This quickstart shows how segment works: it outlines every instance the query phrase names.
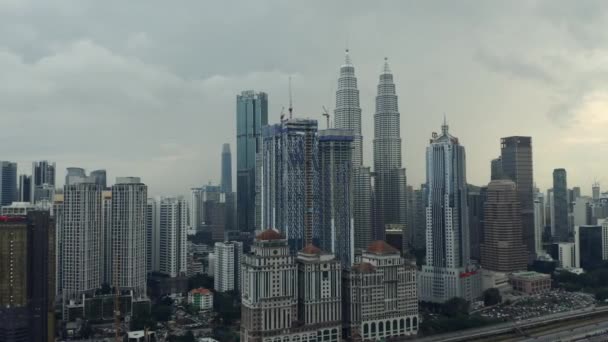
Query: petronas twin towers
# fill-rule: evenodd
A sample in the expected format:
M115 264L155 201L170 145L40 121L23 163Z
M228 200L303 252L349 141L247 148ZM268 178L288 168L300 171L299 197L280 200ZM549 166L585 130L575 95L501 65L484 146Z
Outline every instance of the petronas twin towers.
M345 61L341 67L336 95L335 124L336 128L351 130L354 137L353 163L354 169L354 201L355 247L364 248L373 240L384 239L386 229L396 229L405 230L406 216L406 174L402 164L400 125L400 117L393 76L386 58L379 79L377 90L374 119L374 171L370 173L369 167L363 167L361 120L361 110L359 102L359 93L355 71L348 50L346 50Z

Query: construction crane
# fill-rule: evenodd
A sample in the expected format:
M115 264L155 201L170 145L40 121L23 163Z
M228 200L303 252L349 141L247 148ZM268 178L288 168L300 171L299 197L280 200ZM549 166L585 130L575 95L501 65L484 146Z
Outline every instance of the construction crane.
M326 117L327 127L328 130L330 127L330 116L329 112L325 106L322 106L323 112L322 116Z

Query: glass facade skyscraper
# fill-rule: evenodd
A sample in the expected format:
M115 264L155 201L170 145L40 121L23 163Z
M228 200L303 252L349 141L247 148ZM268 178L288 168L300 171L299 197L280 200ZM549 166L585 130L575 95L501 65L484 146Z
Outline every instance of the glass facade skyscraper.
M252 232L256 229L255 224L256 220L255 216L256 188L256 156L261 150L261 131L262 127L268 124L268 98L266 93L249 90L237 95L236 121L237 129L237 225L240 231Z
M12 202L17 201L18 194L17 187L17 164L12 162L4 161L0 161L0 205L10 205Z
M555 169L553 172L553 219L552 224L555 226L553 230L554 234L553 239L557 242L561 242L568 241L570 237L568 213L569 209L568 191L567 184L567 174L565 169Z

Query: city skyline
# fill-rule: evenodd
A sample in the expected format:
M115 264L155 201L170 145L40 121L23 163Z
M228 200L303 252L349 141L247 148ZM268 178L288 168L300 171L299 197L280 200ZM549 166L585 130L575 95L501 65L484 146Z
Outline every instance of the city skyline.
M602 6L543 1L515 6L504 4L420 4L416 7L400 3L343 5L314 3L300 10L263 2L235 15L235 26L216 35L200 36L219 24L211 13L228 13L226 4L218 4L214 11L197 10L196 2L179 8L168 4L153 4L145 9L151 19L133 26L131 15L106 10L108 3L72 2L63 5L38 3L4 4L0 7L6 26L0 68L7 76L1 104L7 111L5 139L14 139L15 133L32 144L8 148L11 140L4 140L3 159L19 162L21 174L33 160L54 160L60 170L76 164L91 170L103 167L110 171L109 178L127 174L139 175L149 185L151 194L186 193L191 185L218 181L217 152L225 142L235 146L234 96L247 88L269 93L269 122L277 122L282 107L288 108L287 77L292 74L295 116L309 116L323 122L321 105L333 112L333 96L344 49L348 47L356 68L361 101L364 160L371 161L374 89L382 58L388 56L398 87L405 151L402 164L407 165L409 184L422 184L425 138L444 114L468 148L469 181L479 186L489 181L489 161L496 156L500 137L512 135L532 136L535 144L534 178L541 189L550 187L552 169L562 167L568 170L570 183L581 186L585 195L596 178L603 183L607 168L592 157L604 151L606 120L600 116L608 101L603 80L603 56L606 51L599 28L605 23ZM255 53L244 59L238 49L255 45L241 33L245 31L261 38ZM324 23L313 28L296 18L301 17ZM162 24L175 21L191 24L187 29ZM103 22L115 22L111 30L95 30ZM276 30L273 23L289 22L286 30ZM77 13L82 20L66 21L61 18ZM123 4L124 13L134 13L132 4ZM132 129L137 126L141 139L133 140ZM92 70L104 70L102 77L91 77ZM562 154L553 153L556 142L560 143ZM46 20L32 20L44 10ZM320 39L303 39L302 32ZM521 35L516 27L533 34ZM432 18L438 25L425 25ZM192 46L204 46L204 52Z

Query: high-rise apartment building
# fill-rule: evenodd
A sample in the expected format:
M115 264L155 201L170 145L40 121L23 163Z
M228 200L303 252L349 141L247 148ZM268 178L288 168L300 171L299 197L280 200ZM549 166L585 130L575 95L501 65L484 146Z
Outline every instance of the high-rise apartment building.
M54 198L46 196L50 195L48 191L40 191L41 189L46 188L55 188L56 167L54 162L44 161L36 161L32 163L32 168L31 193L30 197L32 202L34 203L40 200L45 200L52 201Z
M487 187L478 187L470 185L469 184L467 197L469 212L469 222L470 232L469 236L470 246L470 255L471 259L479 261L481 258L481 244L483 240L485 230L484 229L484 208L487 195Z
M146 266L147 272L156 272L160 271L160 198L148 198L146 206Z
M407 221L406 184L406 173L402 166L402 155L401 148L402 142L400 134L400 114L398 110L398 100L391 70L385 57L384 67L379 79L376 100L376 110L374 116L374 171L376 176L374 185L375 199L375 239L384 239L384 231L387 225L406 225Z
M221 188L222 192L227 193L232 193L232 157L231 153L230 144L226 143L222 145L221 162Z
M260 227L256 227L256 155L261 152L261 139L262 127L268 124L268 98L266 93L250 90L242 92L237 98L236 120L237 136L237 225L239 230L243 232L251 232Z
M426 155L427 177L426 219L427 223L426 236L426 265L422 266L422 270L418 276L420 295L420 300L441 303L455 297L461 297L471 301L480 295L480 281L478 271L470 265L469 231L465 158L465 150L457 138L448 133L448 126L444 121L441 134L433 133Z
M523 242L522 233L521 209L519 203L516 184L510 180L493 180L488 184L484 212L484 240L481 246L481 264L484 269L499 272L510 273L518 271L527 270L527 249Z
M111 229L112 285L120 290L133 291L134 296L139 298L146 296L146 220L147 186L141 182L140 177L118 177L112 187Z
M344 267L349 267L354 261L354 237L353 188L352 147L353 137L350 130L336 129L319 130L319 161L321 204L321 218L320 229L322 233L320 246L325 250L334 254Z
M62 218L60 222L61 240L61 274L62 283L61 290L63 297L64 309L66 304L77 303L84 294L92 294L101 286L102 274L102 241L103 237L102 224L102 195L100 186L91 182L86 178L79 179L73 179L69 185L64 186L62 210Z
M202 229L205 224L205 220L207 216L205 212L205 203L210 201L219 202L223 195L221 190L221 186L209 184L201 187L191 189L190 213L191 217L191 225L193 229L198 230Z
M528 254L532 258L535 252L534 228L533 167L532 138L523 136L513 136L501 138L501 145L502 173L503 177L511 180L516 183L518 199L521 209L521 213L522 231L524 243L527 247Z
M216 242L214 249L214 289L219 292L234 291L240 290L241 286L241 264L243 253L243 243L234 241L236 242Z
M341 315L340 265L331 255L323 253L312 245L306 246L298 255L297 261L289 249L287 240L275 230L265 230L256 237L250 253L244 255L242 266L242 278L241 341L246 342L281 341L286 342L321 341L336 342L341 341L340 321Z
M87 182L96 183L91 179L87 179L87 176L84 168L74 167L69 167L68 166L67 171L65 178L65 185L69 185L73 183L87 181Z
M187 219L188 207L186 201L180 197L175 198L161 198L159 208L159 272L167 275L171 277L181 276L186 274L187 260Z
M103 190L107 188L106 170L100 169L102 170L97 170L91 171L90 176L93 180L93 182L101 186Z
M568 215L569 211L569 206L567 182L567 174L565 169L555 169L553 172L553 198L552 202L553 206L552 225L554 228L552 229L554 242L564 242L569 241L571 235L570 232L570 227Z
M0 216L0 275L0 320L0 340L5 341L54 341L55 333L55 316L54 309L55 287L55 225L48 211L34 211L27 214L27 218L23 217Z
M364 250L373 240L372 199L371 172L369 167L355 167L353 170L353 187L354 193L353 202L354 232L355 230L354 245L356 250Z
M31 196L31 180L32 180L31 176L26 175L22 174L23 175L19 175L18 184L18 199L16 199L20 202L30 202Z
M0 161L0 206L9 205L13 202L17 201L18 196L17 175L17 164L12 162L4 161Z
M344 329L348 339L368 341L397 340L418 334L418 303L416 273L416 267L410 264L400 255L399 251L389 245L384 241L374 241L362 255L359 263L343 273L343 315Z
M112 227L112 219L111 215L112 211L112 191L104 190L102 192L102 224L102 265L103 263L102 272L102 284L113 284L112 271L114 267L112 255L112 236L113 232Z
M285 234L293 252L300 250L309 243L319 244L320 235L320 202L319 179L318 139L317 120L293 118L276 125L264 126L263 131L262 166L261 170L262 176L262 226L269 229L274 228Z

